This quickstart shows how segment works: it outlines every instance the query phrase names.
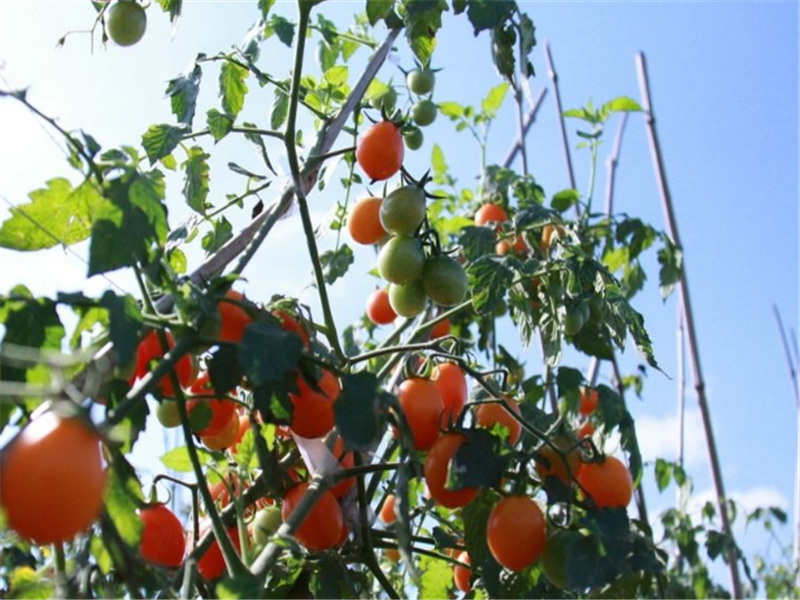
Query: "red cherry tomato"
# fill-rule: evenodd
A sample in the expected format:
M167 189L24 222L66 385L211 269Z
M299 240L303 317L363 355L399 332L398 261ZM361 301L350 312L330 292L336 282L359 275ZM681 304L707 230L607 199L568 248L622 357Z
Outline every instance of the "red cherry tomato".
M577 481L599 508L618 507L625 507L630 503L633 492L632 476L626 466L618 459L614 457L608 457L601 463L583 463L577 476Z
M522 429L521 425L508 411L502 404L481 404L475 412L476 422L478 426L489 429L493 428L495 424L500 424L509 430L508 441L512 446L517 443L521 435ZM516 413L520 415L520 410L518 404L511 399L507 399L509 404Z
M281 309L272 310L272 314L280 320L282 328L286 331L294 333L299 336L305 348L310 350L310 338L308 333L305 328L296 317Z
M490 203L486 203L478 209L474 218L476 226L484 226L491 222L501 223L509 220L508 214L506 212L501 206Z
M389 121L382 121L371 126L367 129L357 144L356 155L358 163L371 180L376 181L388 179L398 172L402 164L404 156L404 147L402 135L398 126Z
M213 436L220 433L228 424L236 410L236 403L223 396L215 399L196 399L187 401L187 408L190 418L190 423L194 425L198 420L202 420L204 426L193 428L199 436ZM189 393L194 396L211 396L215 395L208 372L203 371L189 389ZM198 416L198 413L209 411L203 416Z
M154 504L141 509L139 514L143 527L139 550L143 559L160 566L176 568L182 563L186 547L186 538L184 529L178 517L163 504Z
M326 434L334 427L335 421L333 407L341 391L338 380L331 372L322 370L322 375L317 384L321 391L312 390L300 376L298 379L299 395L289 395L294 408L290 428L295 433L301 437L308 438L319 438Z
M428 450L439 436L440 419L444 408L442 398L437 388L430 380L419 378L412 378L403 382L400 386L398 392L399 401L412 435L414 445L417 450Z
M463 434L450 433L439 438L430 449L426 458L424 469L424 474L429 494L437 503L448 508L456 508L464 506L475 498L479 490L475 488L466 488L455 491L446 489L445 485L448 478L449 465L459 448L467 439Z
M333 452L334 456L339 460L340 466L344 469L351 469L354 465L354 457L353 452L345 452L344 440L339 436L334 443ZM344 496L356 483L355 478L351 477L342 481L330 489L331 493L337 498Z
M142 378L151 371L151 366L165 355L157 332L152 331L141 341L137 349L136 364L135 372L128 381L132 384L138 378ZM176 363L174 369L181 387L187 387L191 382L195 374L193 359L188 355L184 355ZM164 397L175 397L175 392L170 375L166 374L156 386ZM169 332L165 332L169 349L173 348L175 344L173 337Z
M460 591L466 594L470 592L472 588L471 583L471 569L458 565L453 568L453 575L456 586ZM462 551L457 558L460 563L471 564L469 556L466 551Z
M396 498L394 494L388 494L386 497L379 513L380 518L386 525L396 522L395 505Z
M432 380L440 393L444 407L442 415L442 425L446 426L454 423L462 411L468 396L468 388L466 379L462 370L457 364L450 362L443 362L433 368Z
M579 413L584 416L588 416L595 412L599 402L599 398L597 390L590 388L583 388L581 394L580 400Z
M392 307L389 300L389 292L385 289L376 289L369 297L367 301L366 312L370 321L376 325L384 325L391 324L397 318L397 314Z
M336 499L330 491L324 491L318 500L301 524L296 530L294 536L297 541L311 551L319 551L334 547L340 539L343 526L343 518L341 509ZM306 481L293 487L287 492L282 505L282 514L284 522L288 521L298 504L305 495L309 486Z
M431 339L437 339L446 336L450 334L451 326L449 319L445 319L432 327L430 331Z
M498 563L512 571L521 571L535 562L544 550L546 541L546 528L544 515L536 502L526 496L516 495L503 498L491 511L487 525L487 542L491 553Z
M198 572L209 581L215 580L222 576L226 570L226 566L219 543L215 538L208 550L203 555L198 561ZM227 528L227 532L237 552L241 552L241 548L238 527L235 525ZM207 531L211 531L211 525L210 520L206 519L200 525L199 531L201 539Z
M245 300L243 294L235 290L231 290L226 293L225 299L219 301L218 306L218 311L221 323L218 338L223 341L235 342L236 343L240 342L244 334L246 327L253 321L247 311L239 305Z

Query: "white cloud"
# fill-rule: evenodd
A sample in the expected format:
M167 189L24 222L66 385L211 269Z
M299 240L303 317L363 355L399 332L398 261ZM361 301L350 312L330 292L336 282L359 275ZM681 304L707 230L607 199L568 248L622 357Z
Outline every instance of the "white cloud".
M636 419L637 435L643 460L648 461L653 461L657 458L663 458L667 460L676 460L678 453L678 418L676 414L661 418L644 415ZM684 455L684 464L687 469L703 463L706 459L705 437L703 431L699 411L691 410L685 412Z

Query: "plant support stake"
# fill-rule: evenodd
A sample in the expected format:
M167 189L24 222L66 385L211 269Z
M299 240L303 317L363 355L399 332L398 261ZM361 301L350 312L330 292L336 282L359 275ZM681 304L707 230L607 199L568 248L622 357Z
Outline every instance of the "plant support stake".
M707 442L710 466L714 483L723 532L731 543L734 539L727 504L719 459L712 426L700 361L699 352L690 299L685 260L678 285L679 299L682 310L682 316L686 331L688 353L700 411ZM638 76L652 160L662 205L668 236L677 247L681 247L677 226L656 131L644 53L638 52L636 59ZM731 544L727 550L733 598L743 598L735 546Z

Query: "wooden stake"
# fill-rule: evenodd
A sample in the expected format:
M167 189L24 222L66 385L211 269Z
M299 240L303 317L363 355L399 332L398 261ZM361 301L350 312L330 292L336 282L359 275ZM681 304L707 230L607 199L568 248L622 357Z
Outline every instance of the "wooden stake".
M572 189L576 189L575 179L571 156L563 114L563 110L558 83L558 76L556 72L552 58L549 42L545 39L544 46L545 59L548 71L548 75L552 83L555 100L555 104L561 137L563 150L566 164L569 182Z
M684 265L678 285L679 296L681 303L683 320L686 330L688 352L698 399L699 407L707 442L711 472L715 488L723 532L730 541L734 541L718 454L712 426L700 361L699 352L690 299L688 282L684 259ZM640 89L645 115L653 165L661 199L668 234L675 245L681 247L671 198L667 183L665 170L656 132L644 54L640 52L636 59ZM733 598L742 598L742 589L736 552L732 543L728 553L728 558Z
M525 117L522 135L514 143L512 147L509 151L503 163L503 168L509 168L521 149L521 139L523 144L530 128L536 120L536 116L547 93L547 88L542 88L535 100L533 105Z

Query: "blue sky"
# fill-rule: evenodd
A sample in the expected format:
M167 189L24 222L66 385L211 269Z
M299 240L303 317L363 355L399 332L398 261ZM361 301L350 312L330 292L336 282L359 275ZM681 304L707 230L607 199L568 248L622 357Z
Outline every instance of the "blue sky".
M657 125L684 249L705 378L727 489L750 504L776 503L791 509L796 448L797 410L771 307L777 303L787 327L798 328L798 4L794 2L537 2L519 2L536 23L538 39L551 42L565 109L625 94L639 100L634 57L641 49L647 56ZM201 50L211 53L237 45L257 16L255 2L186 2L185 16L174 33L156 6L150 6L148 31L142 43L130 49L91 47L88 35L75 34L60 51L54 44L68 29L88 29L94 16L89 2L0 1L0 55L4 88L30 86L29 99L68 128L83 127L105 145L137 144L149 124L172 121L163 89ZM643 400L630 399L648 457L675 454L676 298L661 302L655 282L658 265L650 259L651 284L635 299L652 336L660 363L671 379L649 371ZM60 150L35 120L16 104L0 102L0 193L15 205L53 176L72 176ZM499 81L489 58L487 37L474 38L465 19L447 16L433 65L445 68L439 75L434 99L476 104ZM265 301L274 293L292 293L316 307L307 257L287 250L301 233L297 214L282 222L248 272L247 294ZM0 249L0 291L22 282L41 294L81 289L98 294L110 284L99 277L84 282L85 264L56 249L28 256ZM663 222L642 116L632 115L625 135L617 178L616 207L662 228ZM529 168L550 194L568 186L556 125L553 95L548 94L529 137ZM413 173L426 171L434 137L464 186L477 174L477 147L440 117L427 131L423 150L409 154L406 165ZM351 276L331 289L341 326L356 319L374 282L367 274L374 260L370 250L358 249ZM226 140L215 149L211 189L217 201L226 193L240 191L243 183L224 167L228 161L257 165L249 149ZM710 491L710 478L692 389L688 389L688 465L700 496ZM494 128L489 147L490 160L502 161L516 132L514 116L509 103ZM261 67L282 76L290 58L285 48L272 41L262 49ZM253 90L241 118L266 124L272 94ZM344 27L362 2L323 3L321 10ZM339 191L333 186L312 200L315 220L328 217ZM538 75L530 82L534 93L549 83L540 44L532 56ZM588 175L588 153L572 150L578 185L584 192ZM180 204L180 182L171 182L169 201L172 224L187 212ZM200 112L217 105L213 69L208 69ZM673 495L657 496L651 485L647 490L652 510L666 507ZM632 371L639 362L632 347L623 355L623 370ZM619 121L612 121L600 157L604 162ZM412 66L408 48L400 42L397 57L401 66ZM380 78L403 79L393 64L386 64ZM366 57L360 52L350 65L352 83ZM530 372L538 365L538 351L524 351ZM293 2L279 2L277 11L293 19ZM113 275L120 287L136 290L129 276ZM569 365L585 368L587 359L569 354ZM246 223L245 211L231 218L237 227ZM762 540L751 540L748 549L763 550ZM0 200L0 219L9 215L5 200ZM597 183L598 195L604 188L604 167ZM310 51L306 68L318 71Z

